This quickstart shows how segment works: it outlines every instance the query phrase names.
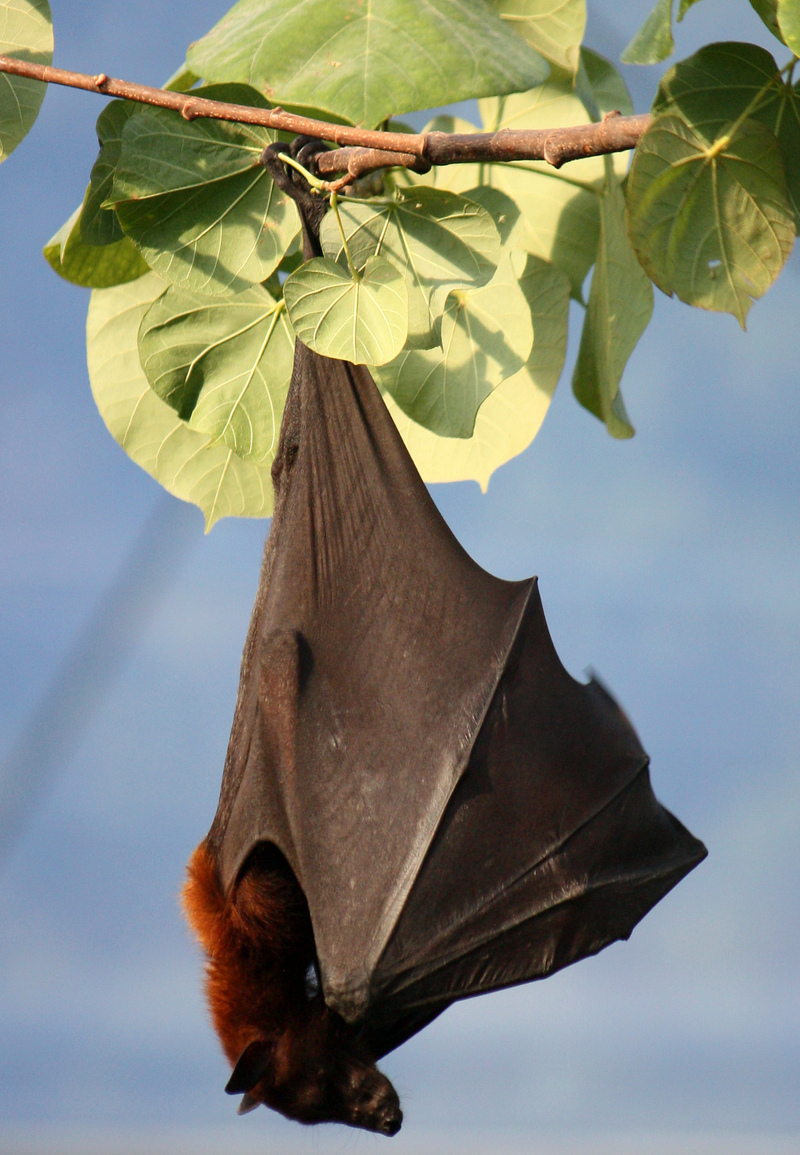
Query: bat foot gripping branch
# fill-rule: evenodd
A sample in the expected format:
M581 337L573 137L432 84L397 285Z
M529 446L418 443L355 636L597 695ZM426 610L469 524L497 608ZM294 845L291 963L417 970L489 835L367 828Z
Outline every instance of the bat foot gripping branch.
M215 821L190 862L184 899L187 915L208 955L207 992L215 1025L233 1069L228 1091L243 1094L242 1110L264 1103L300 1122L336 1121L390 1135L403 1120L397 1093L375 1064L458 999L545 976L628 935L646 912L706 855L705 848L654 798L646 755L627 717L599 682L578 683L563 668L550 638L535 578L509 583L489 575L466 554L438 512L366 367L319 356L298 341L275 464L275 509L243 657L238 696ZM306 256L319 253L318 229L326 204L281 162L274 145L262 161L301 212Z

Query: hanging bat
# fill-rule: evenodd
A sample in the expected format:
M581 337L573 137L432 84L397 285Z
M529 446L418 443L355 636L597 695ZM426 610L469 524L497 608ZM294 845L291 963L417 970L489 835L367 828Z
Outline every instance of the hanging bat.
M240 685L216 818L190 862L183 904L208 958L207 991L214 1022L233 1070L227 1091L244 1095L240 1111L263 1103L302 1122L338 1121L392 1136L403 1121L397 1094L375 1063L459 999L541 977L627 937L646 912L707 854L704 847L656 800L650 785L647 756L625 715L597 680L578 684L561 665L547 629L536 580L505 582L485 572L461 548L432 501L366 368L316 355L298 341L275 465L275 510L243 658ZM269 169L296 198L304 221L306 257L318 250L319 209L273 157Z

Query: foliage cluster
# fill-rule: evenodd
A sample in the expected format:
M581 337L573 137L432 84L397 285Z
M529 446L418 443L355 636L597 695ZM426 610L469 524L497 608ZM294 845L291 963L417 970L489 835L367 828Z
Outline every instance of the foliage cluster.
M543 161L444 165L423 176L395 167L361 180L333 201L320 233L324 257L301 263L296 207L275 187L259 158L278 133L248 125L183 117L165 109L113 100L97 120L100 149L83 203L44 248L49 263L65 279L93 289L87 329L90 378L96 402L109 429L129 455L171 492L202 507L209 526L225 515L266 516L272 511L271 468L297 337L321 353L368 364L425 480L476 479L485 487L493 470L528 445L541 425L564 363L570 297L585 309L572 390L617 438L634 434L619 388L625 364L652 315L652 284L692 305L729 312L743 324L750 306L775 280L791 249L800 212L800 87L792 80L800 43L800 0L751 0L787 61L749 43L712 43L668 71L655 94L652 123L632 156L587 157L554 169ZM484 131L586 125L613 111L633 112L625 86L614 64L582 46L586 0L343 0L240 0L206 36L189 47L186 62L166 87L258 108L277 104L332 122L404 130L394 116L477 97ZM48 0L0 0L0 53L48 64L53 54ZM15 148L35 120L45 85L0 74L0 160ZM651 63L672 52L672 0L661 0L622 56L629 63ZM441 115L426 126L429 131L481 130ZM697 1L679 0L678 20Z

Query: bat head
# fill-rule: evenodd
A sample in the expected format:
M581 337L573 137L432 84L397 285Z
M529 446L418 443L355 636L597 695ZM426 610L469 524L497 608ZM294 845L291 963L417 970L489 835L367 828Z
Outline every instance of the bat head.
M239 1110L244 1112L261 1103L294 1120L307 1124L336 1122L391 1136L399 1131L403 1120L399 1098L391 1083L360 1049L349 1031L333 1021L329 1013L319 1017L320 1031L288 1032L278 1040L257 1040L249 1044L237 1062L226 1089L228 1093L245 1095Z

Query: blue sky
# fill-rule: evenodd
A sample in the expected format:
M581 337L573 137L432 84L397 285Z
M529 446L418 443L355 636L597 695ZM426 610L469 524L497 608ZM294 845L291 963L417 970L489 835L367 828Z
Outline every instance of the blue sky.
M407 1110L395 1151L525 1152L531 1155L800 1152L800 854L800 535L800 411L797 376L800 258L797 254L741 332L732 318L693 311L656 293L655 317L627 368L622 388L638 436L616 443L569 395L569 366L533 448L496 474L485 497L474 484L434 488L435 497L460 540L485 567L507 578L536 573L557 651L573 675L594 667L629 712L648 752L657 794L708 845L710 857L645 919L629 941L539 984L461 1004L385 1062ZM205 538L199 512L168 498L113 444L94 408L86 375L83 333L88 295L54 277L40 248L80 200L94 154L98 98L53 88L32 134L0 171L0 399L0 766L7 757L108 586L134 548L163 558L150 578L152 605L116 678L109 681L0 871L0 1147L4 1152L367 1151L387 1141L334 1128L308 1134L262 1111L238 1120L222 1090L227 1074L201 1004L198 955L180 921L176 900L184 862L213 817L237 683L241 648L257 580L265 523L224 521ZM210 0L185 5L54 0L57 65L159 84L226 7ZM711 39L770 39L745 0L704 0L678 28L678 56ZM586 43L612 54L645 16L648 2L614 7L596 2ZM656 72L627 69L638 111L646 109ZM164 534L176 542L171 555L157 546Z

